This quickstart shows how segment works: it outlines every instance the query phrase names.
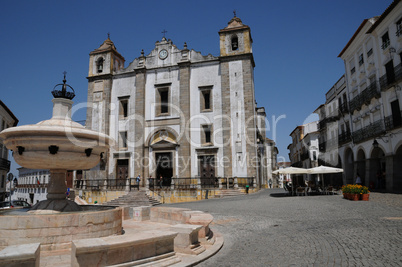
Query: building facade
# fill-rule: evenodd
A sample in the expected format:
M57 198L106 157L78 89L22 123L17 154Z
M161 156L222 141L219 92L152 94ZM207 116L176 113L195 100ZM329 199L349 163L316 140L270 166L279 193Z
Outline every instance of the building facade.
M147 56L142 50L141 55L124 68L125 58L118 53L113 42L108 38L101 46L90 53L88 81L88 107L86 124L87 128L105 133L114 138L116 145L110 149L108 154L103 156L101 164L94 170L87 172L86 177L95 179L104 178L124 179L138 177L163 177L168 179L172 177L200 177L205 181L214 181L216 177L254 177L260 187L266 184L268 173L265 169L267 159L265 147L265 110L256 107L253 71L255 66L252 50L252 40L250 30L238 17L233 17L225 28L219 31L220 56L203 55L199 52L188 49L185 42L183 49L179 49L171 40L163 37Z
M292 139L292 143L288 146L289 152L289 157L291 161L291 166L295 167L304 168L309 168L316 167L319 155L319 142L318 121L313 122L304 124L305 125L298 126L292 131L290 135Z
M6 197L6 186L7 174L10 170L10 162L8 158L9 151L3 143L3 140L0 139L0 201L4 201ZM17 126L18 120L8 107L0 100L0 132L5 129L12 127Z
M33 205L39 202L39 201L46 200L47 192L47 187L50 178L50 174L49 170L35 169L31 169L23 167L18 168L19 173L18 178L18 184L16 185L12 199L15 200L24 200Z
M319 129L320 133L320 155L319 162L323 165L343 168L342 180L343 184L355 183L357 175L361 177L363 184L373 189L402 192L402 124L401 100L402 72L402 5L401 0L396 0L379 16L364 20L338 56L344 61L345 73L326 94L326 102L315 111L320 117Z
M346 170L344 178L344 183L353 183L357 175L361 176L364 184L372 188L383 189L390 191L402 191L402 127L401 103L402 69L402 2L398 0L392 2L381 16L364 20L348 43L339 55L345 62L345 74L347 82L347 89L349 98L351 142L345 144L340 151L341 159Z

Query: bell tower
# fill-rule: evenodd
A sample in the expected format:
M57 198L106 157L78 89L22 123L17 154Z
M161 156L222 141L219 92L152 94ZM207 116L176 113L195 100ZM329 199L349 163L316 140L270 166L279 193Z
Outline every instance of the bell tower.
M242 23L241 19L237 17L234 11L234 17L228 22L228 26L219 31L220 43L220 56L222 99L222 115L235 119L238 127L231 127L230 122L223 121L222 126L223 139L228 141L232 145L222 147L223 154L228 158L228 163L224 168L224 176L231 177L235 174L240 174L249 177L258 177L259 171L257 157L256 142L256 111L253 75L255 65L252 50L252 41L250 27ZM239 160L246 162L241 168L235 163Z
M251 36L250 27L243 24L240 18L236 17L236 13L233 18L228 22L228 26L223 29L219 30L220 42L220 57L229 56L247 54L252 54L252 40Z
M114 44L110 39L109 33L108 38L102 43L100 47L94 50L90 54L88 80L88 104L86 126L88 128L102 133L109 134L110 101L113 75L120 69L124 68L125 59L118 53Z

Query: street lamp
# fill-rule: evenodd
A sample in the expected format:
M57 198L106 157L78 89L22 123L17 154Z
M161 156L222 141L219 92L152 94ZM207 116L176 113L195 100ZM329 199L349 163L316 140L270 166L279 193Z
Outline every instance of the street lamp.
M374 148L378 148L379 144L377 140L375 139L374 138L373 144L372 144Z

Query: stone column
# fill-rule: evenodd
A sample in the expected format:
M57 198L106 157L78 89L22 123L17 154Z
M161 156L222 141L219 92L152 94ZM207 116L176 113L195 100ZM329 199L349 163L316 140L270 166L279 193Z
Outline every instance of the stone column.
M186 127L190 117L190 106L191 102L190 93L190 62L183 62L179 63L180 71L179 69L180 83L180 97L179 95L180 103L180 108L183 115L184 116L180 119L185 121L180 125L184 125L184 138L181 139L180 145L178 153L180 158L179 161L179 172L176 177L191 177L191 148L190 143L191 135L190 130L191 124ZM187 160L190 164L186 165Z
M224 161L224 170L223 177L232 177L232 150L231 143L232 145L231 136L231 121L224 118L231 118L230 97L230 84L229 67L229 63L229 61L221 62L221 89L222 113L223 117L222 124L222 129L223 141L226 145L222 146L223 155L227 160Z
M385 180L385 189L390 192L392 191L394 187L394 183L393 179L394 175L394 157L393 155L389 155L385 157L386 163L386 173L384 178Z
M257 125L256 122L255 99L254 93L253 78L253 66L250 59L242 60L243 72L243 83L244 105L244 111L247 124L245 126L248 131L246 133L247 138L246 139L247 173L247 177L258 177L258 164L256 132ZM253 118L255 119L248 119Z
M142 165L141 167L142 159L144 156L144 145L145 139L144 135L145 123L145 95L146 73L146 68L140 68L135 70L136 74L135 85L136 90L135 93L135 104L134 113L137 117L134 124L134 132L133 141L136 145L134 148L134 153L138 153L139 157L133 157L138 160L134 160L134 172L136 175L139 174L144 178L144 169Z

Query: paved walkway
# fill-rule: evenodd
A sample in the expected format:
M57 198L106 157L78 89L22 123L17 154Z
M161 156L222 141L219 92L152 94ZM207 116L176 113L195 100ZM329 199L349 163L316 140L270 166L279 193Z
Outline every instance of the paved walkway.
M197 266L354 266L402 266L402 195L395 194L371 193L369 202L344 200L341 195L307 196L291 197L283 195L284 189L267 189L254 194L238 197L204 200L199 202L171 204L166 206L184 207L211 213L214 217L214 222L211 227L221 233L224 237L225 243L220 252Z

